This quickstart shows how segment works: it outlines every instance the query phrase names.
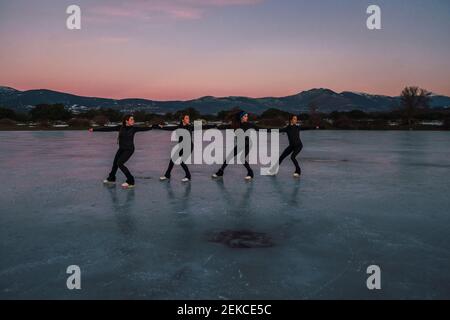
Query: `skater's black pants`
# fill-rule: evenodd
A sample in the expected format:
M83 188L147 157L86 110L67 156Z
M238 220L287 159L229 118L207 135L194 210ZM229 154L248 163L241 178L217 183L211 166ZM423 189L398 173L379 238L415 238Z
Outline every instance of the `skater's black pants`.
M301 169L296 159L296 156L300 153L302 149L302 145L297 145L299 146L289 146L284 150L279 159L279 162L280 166L282 162L287 156L291 155L291 157L290 157L295 166L296 171L294 172L300 174L301 174Z
M225 169L228 165L228 161L229 163L233 157L237 157L238 151L238 146L236 145L233 151L227 158L223 164L219 171L219 174L223 175L223 173ZM251 168L247 160L247 157L249 153L250 149L249 145L247 144L245 145L244 156L245 158L244 165L247 170L247 175L253 177L254 175L253 171Z
M134 149L119 149L116 154L114 159L113 166L108 178L109 181L115 181L116 179L116 174L118 169L119 169L123 172L127 179L126 182L131 185L135 185L135 180L134 178L128 169L125 165L125 164L130 158L133 154L134 153Z
M165 177L170 178L171 176L171 172L173 169L174 165L174 161L171 159L167 170L165 174ZM183 169L185 173L185 177L189 179L191 179L191 175L189 170L186 164L182 161L181 164L180 164ZM179 156L182 157L183 155L183 149L179 152ZM191 145L191 153L193 149L193 145Z

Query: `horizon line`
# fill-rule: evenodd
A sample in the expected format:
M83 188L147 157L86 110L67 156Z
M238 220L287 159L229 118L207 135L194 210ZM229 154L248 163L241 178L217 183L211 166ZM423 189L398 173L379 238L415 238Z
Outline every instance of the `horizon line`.
M248 98L255 99L278 98L283 98L297 95L306 92L314 90L328 90L338 94L346 93L347 92L357 94L365 94L374 96L378 96L394 98L400 96L400 94L394 96L383 94L355 91L346 90L339 92L329 88L321 87L319 88L317 87L305 90L297 91L297 93L289 94L281 96L265 96L257 97L251 96L233 95L225 96L203 95L196 98L187 99L161 100L155 100L151 98L134 97L120 98L112 98L96 96L75 94L70 92L51 89L45 88L35 88L22 90L11 86L5 85L0 85L0 88L9 88L20 92L44 90L81 97L88 98L106 99L119 101L122 100L131 100L135 99L146 100L157 102L186 102L200 99L209 97L218 99L229 98ZM437 96L447 96L443 94L438 94L431 90L432 95Z

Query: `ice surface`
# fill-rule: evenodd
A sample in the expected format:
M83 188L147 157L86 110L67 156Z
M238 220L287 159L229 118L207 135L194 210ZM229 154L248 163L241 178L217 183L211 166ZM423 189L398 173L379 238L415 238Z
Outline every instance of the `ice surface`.
M52 298L57 299L102 298L171 299L292 299L355 298L359 299L400 298L450 298L450 134L446 132L420 132L308 131L303 133L305 148L300 156L303 175L300 181L292 178L293 167L288 158L277 177L256 176L251 184L244 181L245 169L240 165L229 166L223 181L214 181L209 177L219 166L192 165L192 184L182 184L183 170L175 166L171 181L163 183L157 179L165 171L170 151L169 132L157 131L136 134L137 151L128 166L137 178L137 187L131 191L103 186L101 182L109 171L116 148L116 133L60 132L0 132L0 255L0 299ZM366 268L374 263L382 269L382 291L369 291L366 286ZM79 264L82 274L82 291L69 291L66 287L66 267ZM248 243L262 239L270 244L245 248L226 237L243 233L256 233L255 239L236 240ZM118 181L125 178L119 172Z

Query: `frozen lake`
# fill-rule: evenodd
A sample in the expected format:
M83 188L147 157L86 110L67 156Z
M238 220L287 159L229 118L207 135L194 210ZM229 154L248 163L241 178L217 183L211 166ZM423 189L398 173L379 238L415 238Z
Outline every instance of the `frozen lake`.
M367 299L394 298L424 299L450 298L450 132L385 132L307 131L302 136L305 147L299 158L304 173L300 181L292 178L293 167L290 161L284 162L277 177L256 176L252 183L244 182L245 169L241 166L230 166L222 182L209 178L218 166L191 166L192 184L182 184L183 171L176 166L170 183L162 183L157 179L165 171L170 153L169 132L155 131L136 134L136 153L127 165L137 178L134 191L102 186L102 181L109 171L116 148L116 133L60 132L0 132L0 253L0 299L78 299L82 298L125 299L312 299L347 298ZM225 231L243 231L262 233L269 245L259 248L233 248L217 241ZM366 268L370 265L381 266L382 291L369 291L366 286ZM66 287L68 265L80 265L82 290L69 291ZM118 181L124 181L123 174L118 172ZM281 141L284 147L287 141L284 135Z

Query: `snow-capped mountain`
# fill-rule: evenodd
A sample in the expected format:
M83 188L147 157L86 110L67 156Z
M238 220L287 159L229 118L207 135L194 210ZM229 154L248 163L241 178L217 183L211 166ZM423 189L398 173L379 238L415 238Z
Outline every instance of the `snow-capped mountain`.
M61 103L73 111L84 111L94 108L110 108L118 110L136 111L140 110L148 112L161 113L172 112L191 107L204 114L213 114L223 110L227 110L238 107L254 113L261 113L270 108L274 108L290 112L308 112L310 105L316 105L321 112L361 110L366 112L387 111L399 106L400 102L399 97L393 97L346 91L338 93L326 88L313 89L289 96L283 97L274 97L254 98L233 96L220 98L208 96L186 101L158 101L143 99L112 99L92 97L86 97L44 89L36 90L21 91L8 87L0 87L0 107L10 108L17 111L27 111L33 106L40 104L50 104ZM432 95L430 107L450 107L450 97L439 95Z

